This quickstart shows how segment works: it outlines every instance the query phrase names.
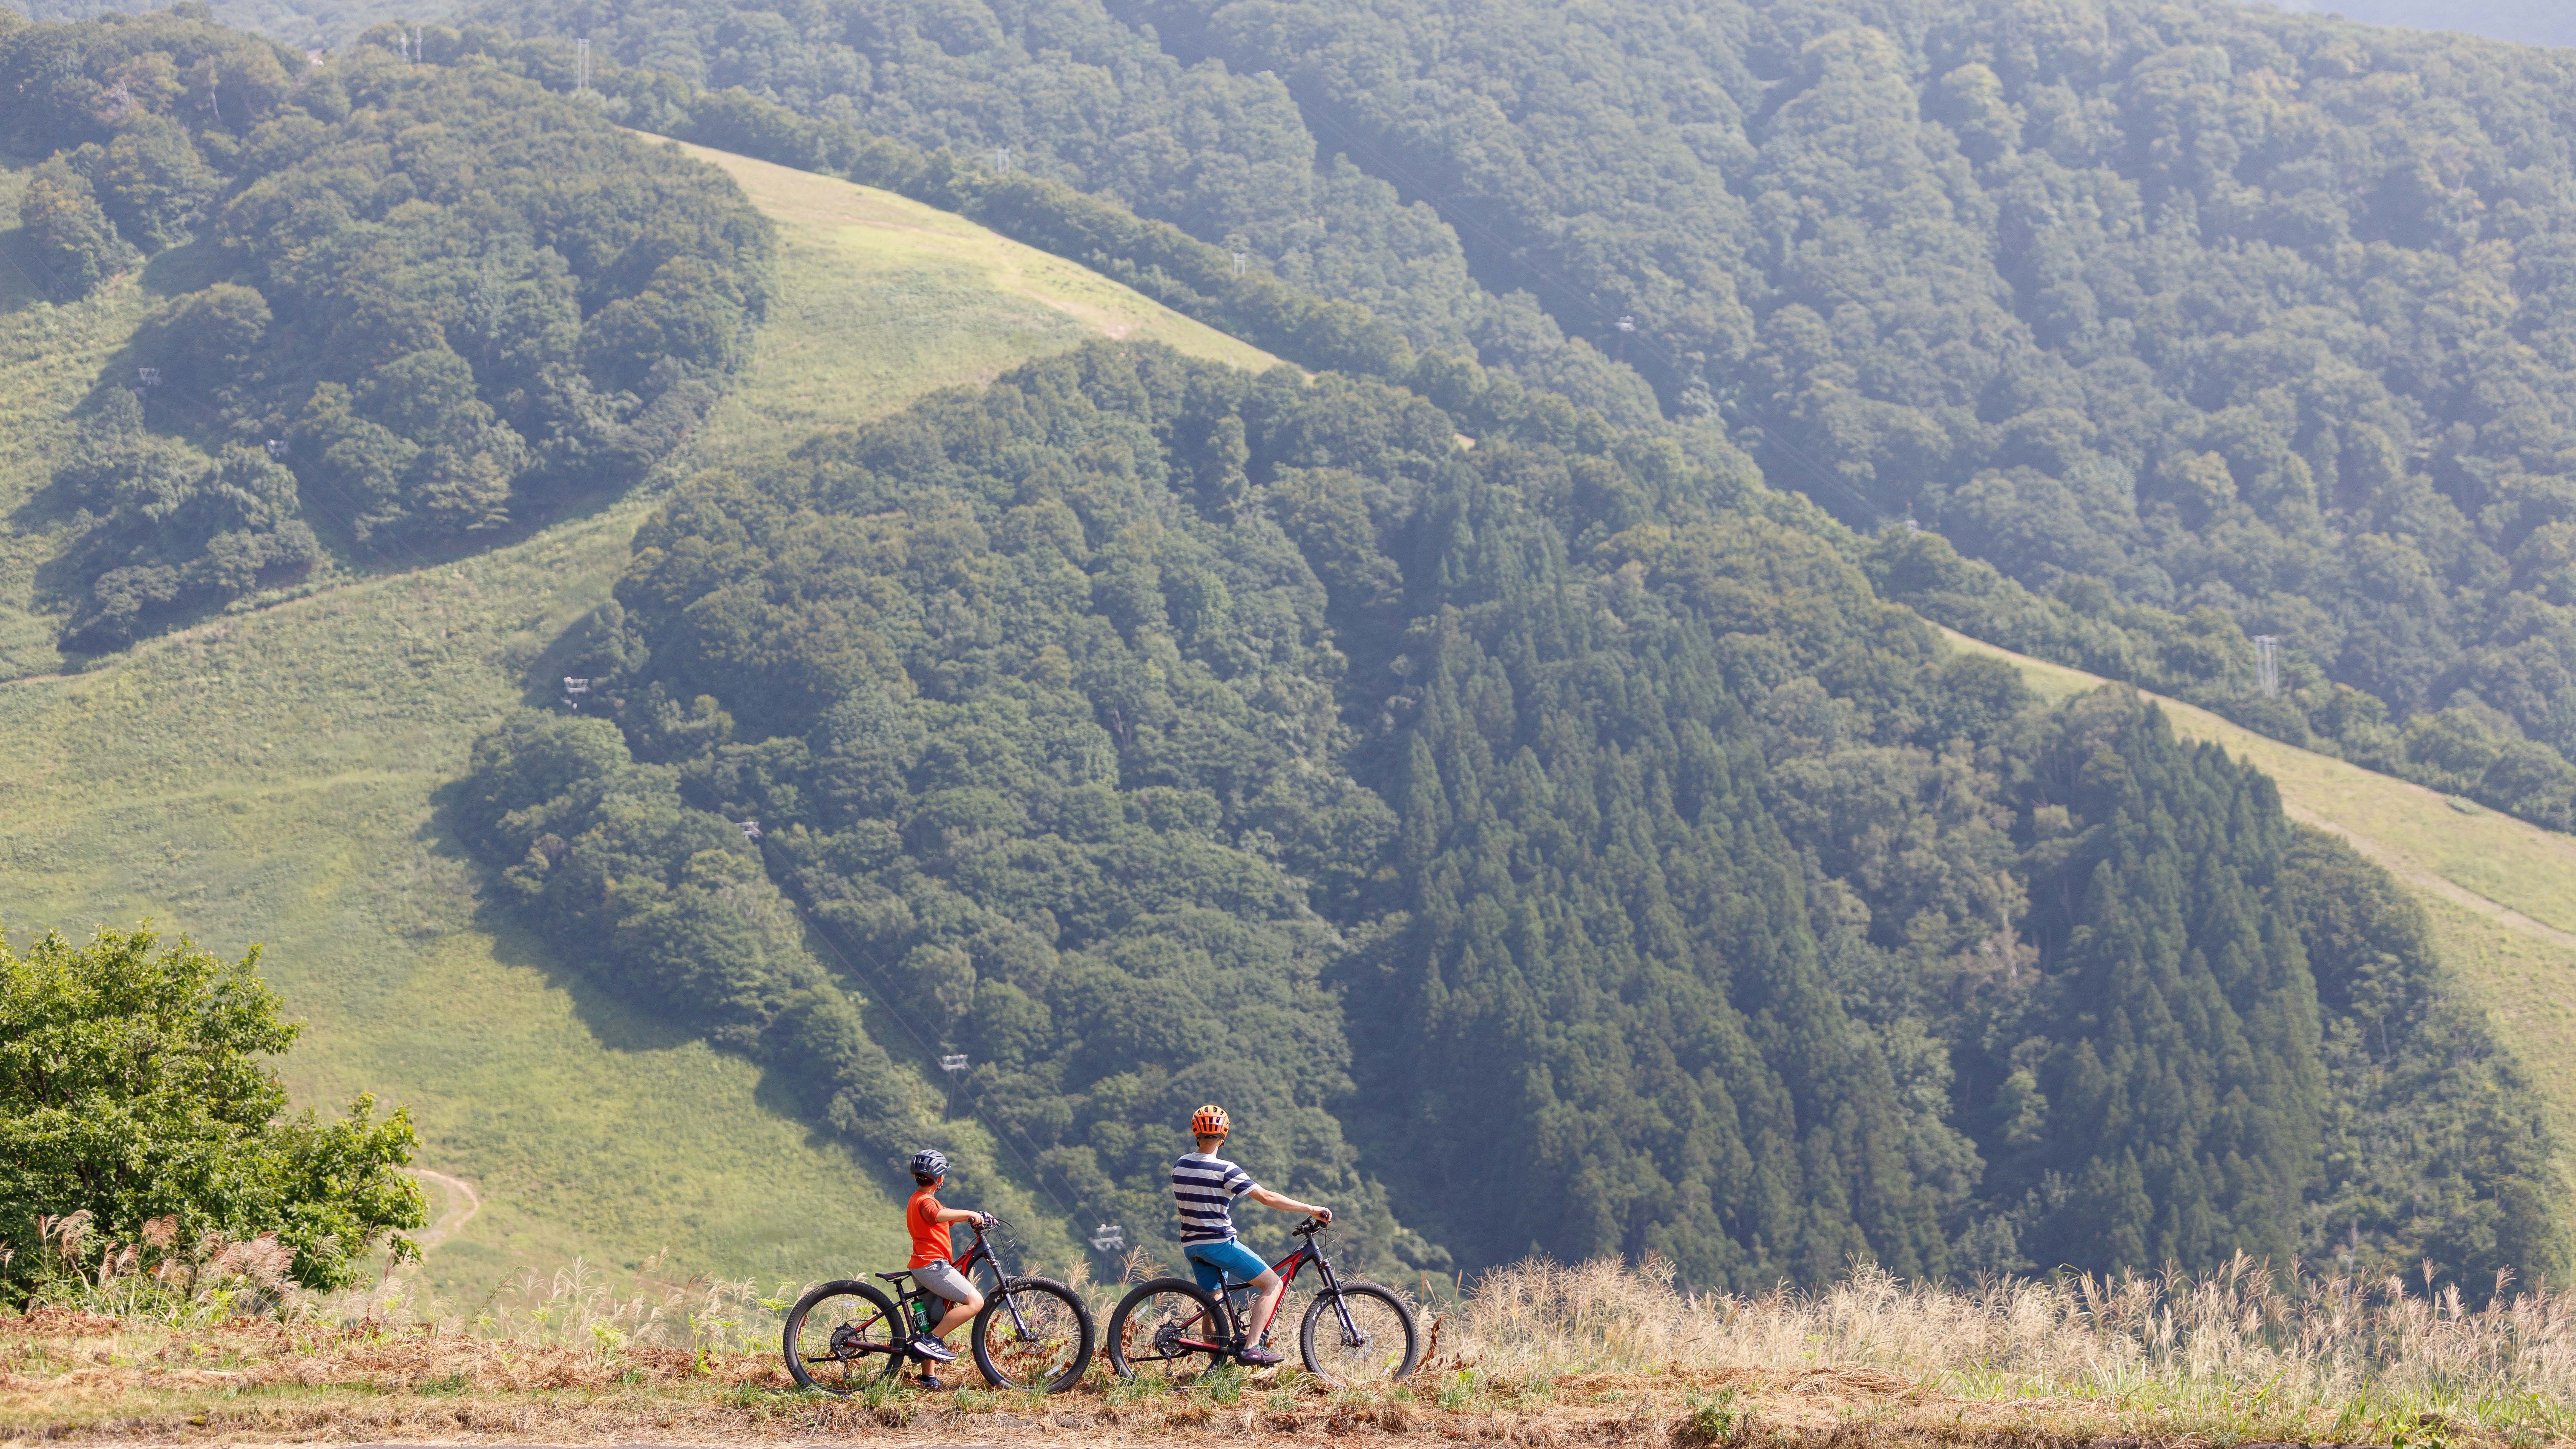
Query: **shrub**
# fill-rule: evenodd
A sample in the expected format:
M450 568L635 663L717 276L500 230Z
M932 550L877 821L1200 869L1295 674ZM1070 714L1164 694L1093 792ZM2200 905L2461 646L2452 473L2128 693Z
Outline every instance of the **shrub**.
M40 1274L43 1254L76 1260L117 1243L275 1236L296 1281L309 1288L340 1287L355 1278L357 1260L391 1231L427 1222L421 1189L399 1173L419 1143L405 1109L379 1119L373 1098L361 1093L337 1122L286 1112L286 1091L264 1059L285 1052L301 1027L280 1017L280 999L256 974L258 950L229 963L183 939L166 947L147 926L128 931L102 929L80 946L50 932L21 956L0 937L0 1240L14 1250L0 1265L0 1290L21 1297ZM80 1215L88 1232L65 1234L61 1221Z

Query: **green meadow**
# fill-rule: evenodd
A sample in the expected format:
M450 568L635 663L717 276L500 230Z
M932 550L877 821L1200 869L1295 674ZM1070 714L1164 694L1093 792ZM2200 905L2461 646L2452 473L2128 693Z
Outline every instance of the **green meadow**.
M702 153L731 171L782 229L779 297L748 376L671 463L626 498L475 558L363 574L341 564L338 585L270 598L67 674L38 588L64 522L46 512L45 484L70 431L63 419L156 301L149 273L73 308L47 305L33 280L0 267L0 677L0 919L13 941L145 919L231 954L253 948L307 1031L282 1067L298 1101L331 1109L361 1088L409 1106L425 1144L421 1166L469 1184L479 1207L433 1182L432 1208L452 1225L427 1255L438 1290L467 1305L522 1273L581 1261L611 1272L648 1263L660 1278L702 1273L772 1282L885 1264L903 1249L891 1174L813 1136L770 1101L757 1070L624 1008L558 959L485 896L480 872L441 827L440 791L461 773L474 736L513 704L548 697L548 644L606 596L657 486L686 471L745 459L1100 336L1148 338L1255 367L1272 359L1071 265L890 195L738 158ZM0 177L0 216L15 217L17 176ZM23 257L18 237L0 231L0 256Z

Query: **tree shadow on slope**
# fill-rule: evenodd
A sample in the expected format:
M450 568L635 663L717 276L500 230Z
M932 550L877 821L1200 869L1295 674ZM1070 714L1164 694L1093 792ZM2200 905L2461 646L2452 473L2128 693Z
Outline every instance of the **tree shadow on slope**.
M493 958L504 965L532 971L566 996L578 1021L601 1048L617 1055L664 1053L701 1040L760 1069L753 1096L759 1108L800 1126L805 1146L815 1151L843 1151L865 1165L883 1158L895 1140L856 1140L845 1082L818 1064L797 1039L797 1020L815 1015L815 1000L791 1004L765 1024L782 1030L745 1030L743 1021L708 1026L705 1006L694 1008L630 969L633 963L603 938L594 952L561 943L569 939L533 918L512 869L494 869L464 838L473 816L471 776L439 788L418 838L432 853L465 866L477 883L470 925L490 938ZM700 939L709 976L721 975L726 959L721 940ZM874 1049L881 1085L895 1070L881 1049ZM829 1024L858 1029L855 1011ZM910 1096L897 1086L894 1094L908 1110ZM801 983L809 999L819 982Z

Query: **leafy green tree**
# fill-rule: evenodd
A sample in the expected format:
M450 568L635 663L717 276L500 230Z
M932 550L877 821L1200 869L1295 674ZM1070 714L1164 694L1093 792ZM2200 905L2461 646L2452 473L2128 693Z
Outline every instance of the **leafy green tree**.
M95 174L113 221L147 251L158 251L186 240L220 188L221 179L199 152L187 130L169 118L140 111L127 120L107 146Z
M20 201L19 220L56 293L67 300L87 296L115 272L140 260L134 249L122 239L96 197L87 178L65 160L55 158L36 168Z
M418 1185L400 1173L419 1143L404 1109L379 1119L372 1097L361 1093L338 1121L286 1112L287 1093L265 1061L289 1049L301 1028L280 1018L280 999L256 974L257 951L229 963L183 940L165 946L150 929L102 930L79 946L50 933L21 955L0 942L0 1235L16 1252L0 1269L0 1289L21 1292L39 1267L38 1217L87 1210L100 1233L139 1241L145 1220L171 1216L185 1241L216 1231L237 1238L272 1232L294 1252L293 1276L308 1288L333 1288L356 1280L365 1257L393 1230L425 1226L425 1202Z

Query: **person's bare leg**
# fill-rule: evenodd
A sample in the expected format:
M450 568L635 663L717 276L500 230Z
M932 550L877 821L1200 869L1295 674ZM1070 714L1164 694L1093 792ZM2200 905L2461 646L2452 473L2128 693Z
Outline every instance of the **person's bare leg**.
M972 1293L967 1301L953 1304L934 1327L932 1333L934 1337L943 1339L958 1326L970 1320L982 1307L983 1299L981 1293Z
M1246 1347L1258 1347L1268 1331L1272 1319L1284 1295L1284 1285L1275 1272L1267 1270L1250 1284L1260 1295L1251 1314L1252 1322L1255 1326L1245 1339Z

